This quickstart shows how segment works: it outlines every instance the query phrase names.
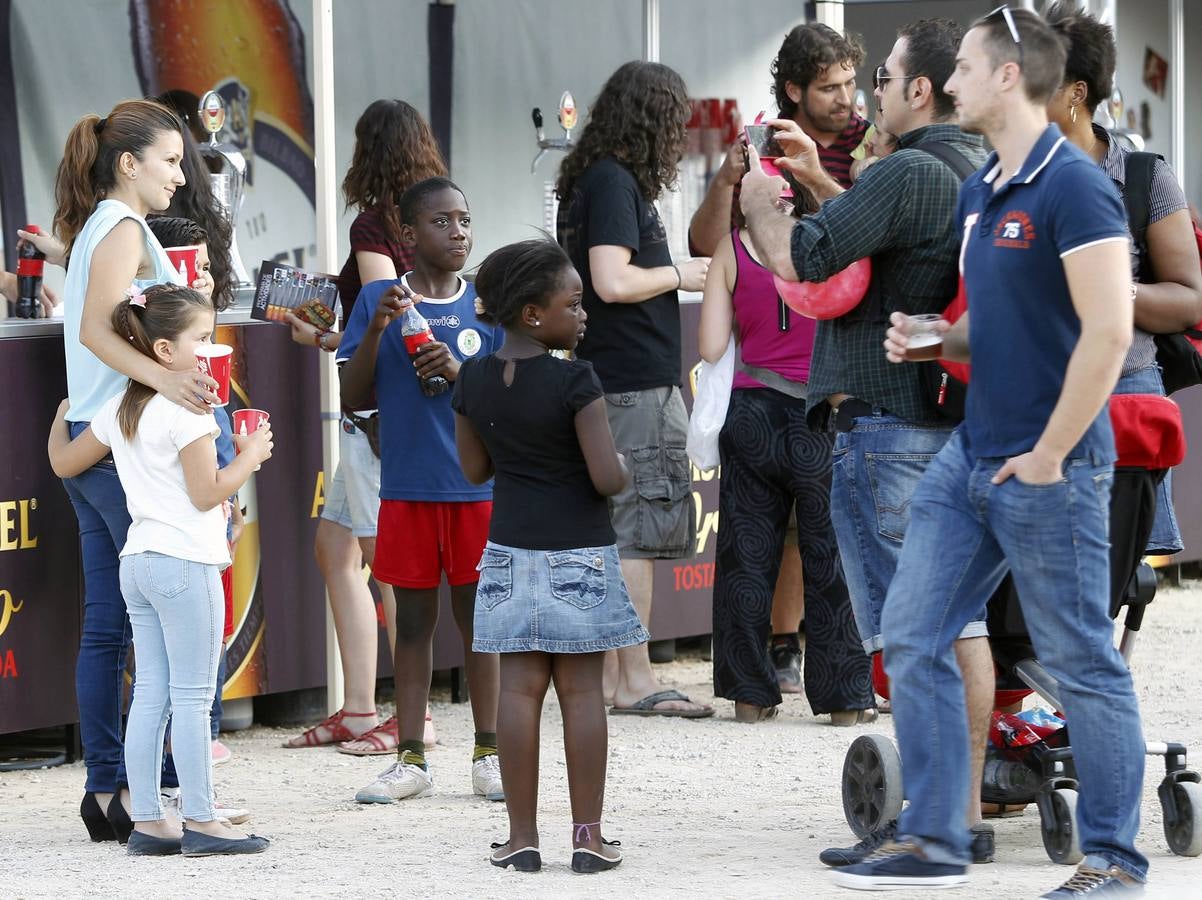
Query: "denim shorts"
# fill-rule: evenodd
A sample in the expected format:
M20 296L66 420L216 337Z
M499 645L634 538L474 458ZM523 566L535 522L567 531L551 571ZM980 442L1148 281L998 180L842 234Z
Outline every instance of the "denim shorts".
M618 649L650 640L633 607L623 579L616 545L555 551L529 550L499 545L488 541L478 568L480 574L475 602L473 651L489 653L504 652L588 653Z
M333 477L327 487L321 517L352 531L355 537L376 537L379 509L380 461L371 450L367 436L344 417L340 424L339 435L340 461Z

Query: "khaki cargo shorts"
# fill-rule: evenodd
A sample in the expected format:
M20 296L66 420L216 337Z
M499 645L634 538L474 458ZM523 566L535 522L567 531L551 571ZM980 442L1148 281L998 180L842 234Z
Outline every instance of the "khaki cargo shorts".
M631 483L620 493L609 498L610 512L620 556L624 558L682 559L694 556L696 534L694 504L691 493L691 468L685 447L688 419L679 386L605 394L608 418L617 450L625 455L632 475Z

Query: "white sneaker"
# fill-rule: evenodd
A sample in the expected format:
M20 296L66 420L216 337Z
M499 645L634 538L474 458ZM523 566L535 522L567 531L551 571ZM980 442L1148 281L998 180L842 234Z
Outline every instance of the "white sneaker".
M224 804L214 797L214 817L228 825L236 825L243 824L251 818L249 810ZM161 796L162 804L166 811L182 819L180 788L161 788Z
M429 771L414 764L396 761L381 773L374 782L357 792L355 796L356 801L362 803L391 803L398 800L420 797L432 790L433 780Z
M472 772L472 777L474 793L482 796L491 801L505 801L505 796L501 776L498 756L494 753L481 758L473 763Z

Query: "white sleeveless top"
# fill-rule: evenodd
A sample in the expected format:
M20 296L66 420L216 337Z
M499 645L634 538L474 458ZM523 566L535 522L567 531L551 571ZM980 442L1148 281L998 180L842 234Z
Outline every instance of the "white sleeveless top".
M101 201L76 238L72 248L64 289L64 340L68 386L69 408L66 419L71 422L90 422L107 400L124 390L128 380L126 376L110 368L80 342L80 329L92 258L95 249L117 224L126 218L132 218L141 225L155 270L154 276L147 279L135 279L133 284L142 289L161 283L183 284L181 278L143 218L121 200L107 199Z

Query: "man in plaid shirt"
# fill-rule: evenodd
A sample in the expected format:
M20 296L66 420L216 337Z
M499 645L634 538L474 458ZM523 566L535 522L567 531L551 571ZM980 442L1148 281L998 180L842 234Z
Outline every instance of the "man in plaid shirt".
M957 290L959 234L953 222L960 180L949 165L920 148L935 141L952 147L976 167L985 161L983 141L959 129L952 100L942 89L953 70L962 30L949 20L932 19L903 27L885 65L876 70L874 92L880 111L876 125L898 136L898 150L866 170L849 191L823 171L813 141L789 122L777 121L777 137L789 157L778 161L823 202L820 212L799 221L785 216L774 207L781 181L765 176L754 158L742 185L741 202L756 250L774 272L786 279L820 283L862 257L872 258L872 284L861 304L843 316L819 322L810 372L807 415L812 428L837 430L830 508L845 574L865 650L871 654L881 651L881 612L898 560L909 517L909 500L926 467L950 436L954 424L940 414L935 393L924 386L919 365L899 366L888 363L881 349L891 312L941 313ZM992 830L980 824L979 787L995 683L983 609L957 640L957 656L965 677L972 748L970 825L975 825L974 859L984 862L992 858ZM852 847L824 851L820 858L829 865L854 864L892 834L889 827Z

